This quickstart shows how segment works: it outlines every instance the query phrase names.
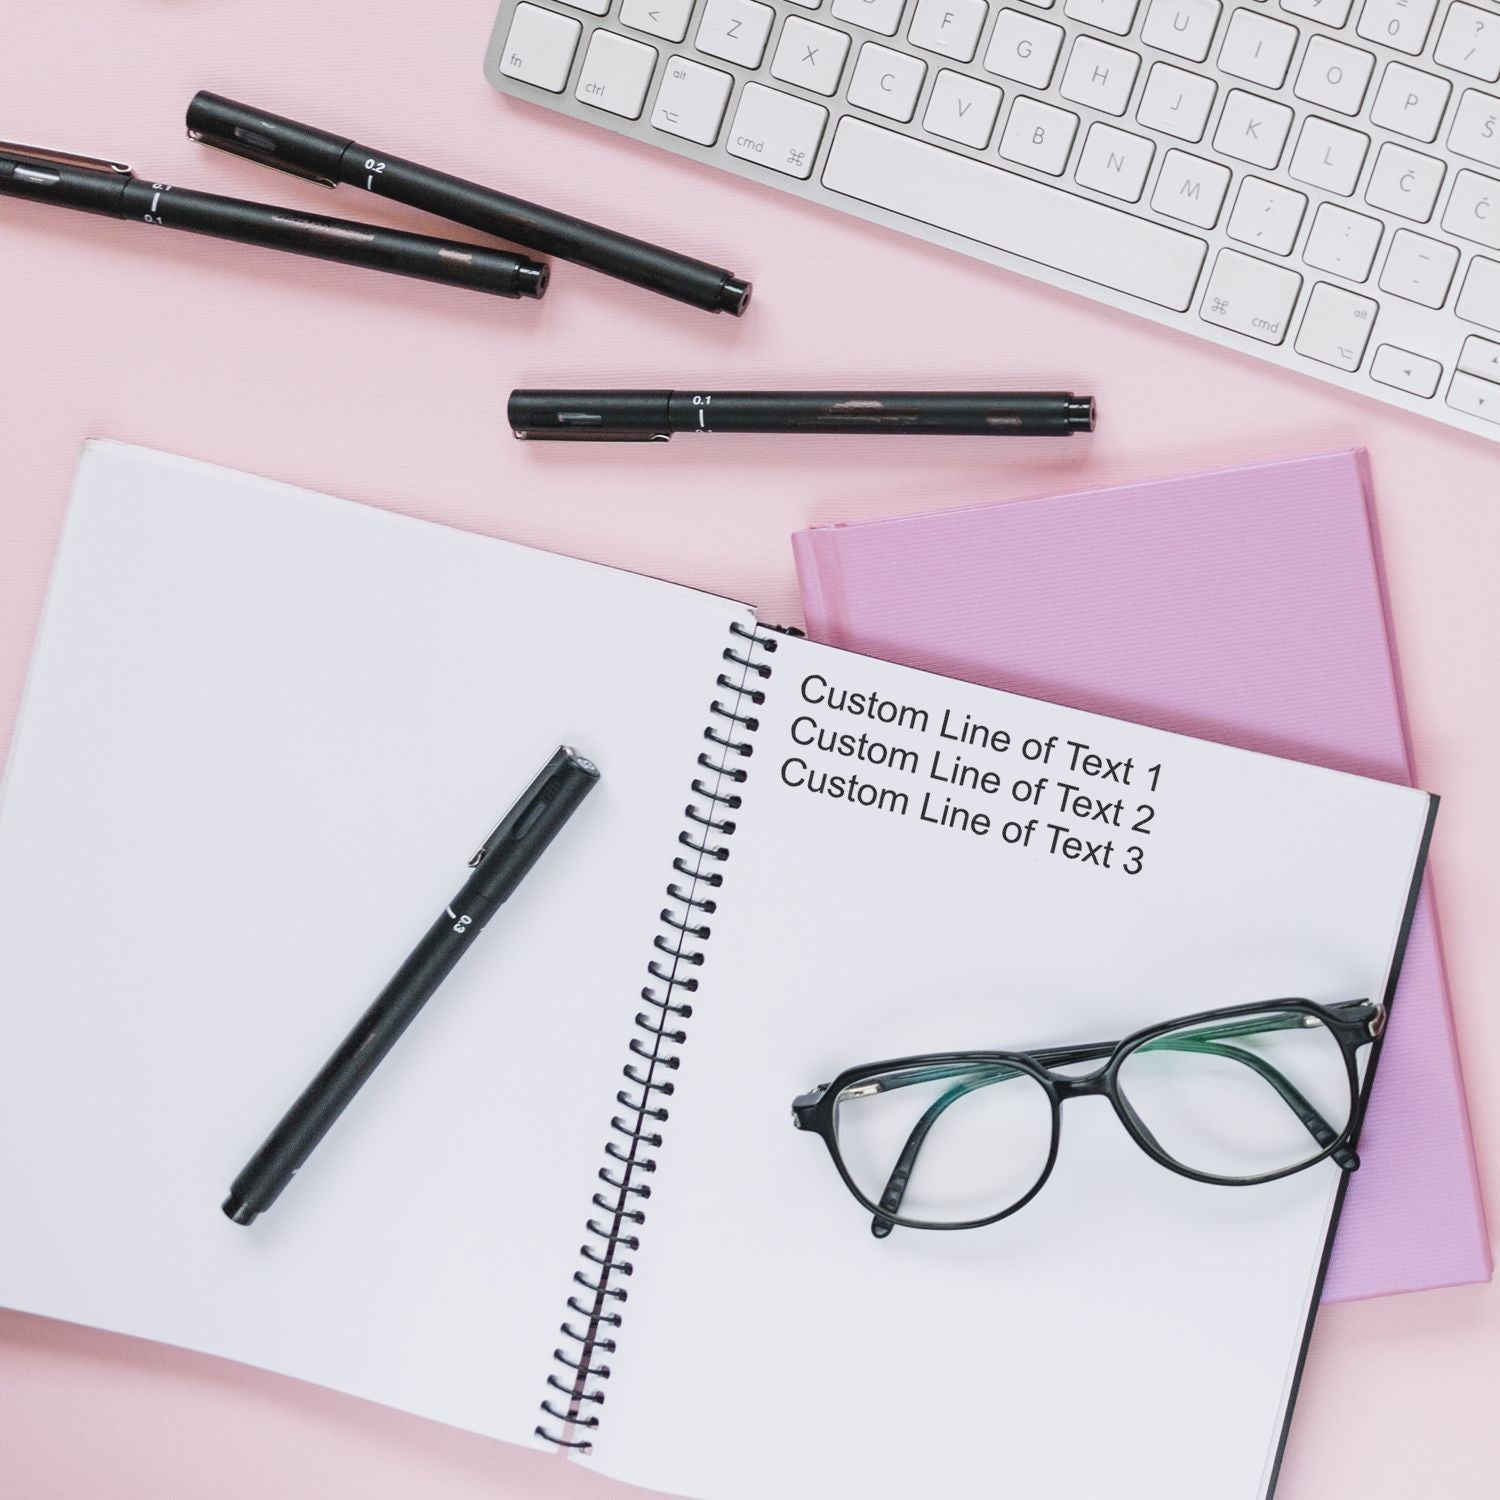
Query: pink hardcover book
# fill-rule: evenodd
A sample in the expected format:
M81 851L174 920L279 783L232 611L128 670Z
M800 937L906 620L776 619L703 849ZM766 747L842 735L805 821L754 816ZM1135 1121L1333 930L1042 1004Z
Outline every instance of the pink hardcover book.
M1415 780L1363 453L1346 452L1110 489L863 524L812 528L792 538L808 629L817 640L1000 688L1244 747L1406 784ZM1361 1148L1363 1166L1351 1182L1323 1290L1325 1302L1488 1280L1492 1269L1430 884L1419 901Z

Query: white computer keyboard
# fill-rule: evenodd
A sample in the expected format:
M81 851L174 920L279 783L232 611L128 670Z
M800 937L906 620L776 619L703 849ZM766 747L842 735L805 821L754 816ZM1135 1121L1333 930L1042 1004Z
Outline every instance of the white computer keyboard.
M1500 435L1500 6L1461 0L701 0L503 0L485 66L500 90L920 237L1487 437Z

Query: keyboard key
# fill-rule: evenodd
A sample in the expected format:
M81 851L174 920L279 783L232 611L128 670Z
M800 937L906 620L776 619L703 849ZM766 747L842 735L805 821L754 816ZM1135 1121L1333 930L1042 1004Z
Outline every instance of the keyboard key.
M1219 54L1218 67L1220 71L1270 89L1278 89L1284 84L1289 64L1300 34L1295 27L1246 8L1234 10Z
M1205 321L1234 331L1261 342L1276 345L1283 343L1302 282L1300 274L1227 248L1219 252L1204 294L1199 316Z
M1394 235L1379 281L1380 289L1435 310L1444 304L1459 259L1459 252L1451 246L1402 228Z
M680 43L686 37L693 9L693 0L623 0L619 15L622 24L675 43Z
M1465 414L1500 424L1500 385L1460 372L1454 375L1447 397L1447 405Z
M1317 211L1302 257L1309 266L1361 282L1368 279L1383 232L1383 225L1376 220L1331 203L1324 203Z
M658 55L655 48L602 28L596 28L591 36L574 96L582 102L625 118L635 119L640 116Z
M1222 10L1221 0L1152 0L1140 38L1147 45L1194 62L1202 62L1207 58Z
M1371 119L1376 125L1419 141L1430 142L1435 139L1452 87L1447 80L1392 61L1386 68L1371 113Z
M1206 229L1212 228L1218 219L1231 178L1230 169L1174 148L1165 154L1150 205L1162 215Z
M1378 382L1416 396L1430 398L1436 391L1443 369L1439 362L1389 344L1384 344L1377 349L1370 368L1370 376Z
M1293 111L1285 105L1236 89L1227 96L1214 137L1214 148L1221 153L1263 168L1275 168L1281 157L1293 117Z
M1216 85L1212 80L1163 63L1155 63L1151 69L1135 117L1144 126L1190 142L1201 141L1216 92Z
M1460 170L1455 178L1441 222L1444 230L1461 238L1481 244L1492 249L1500 249L1500 182L1469 170Z
M731 75L681 56L673 56L667 63L651 117L651 124L659 130L706 146L714 144L718 136L733 83Z
M564 90L582 28L577 20L524 2L516 7L499 66L500 73L554 93Z
M809 177L828 117L828 111L820 106L751 81L744 87L729 134L728 153L802 180Z
M1423 50L1438 0L1366 0L1355 30L1359 36L1413 56L1419 55Z
M876 33L889 36L897 31L905 5L905 0L833 0L831 13L836 19L857 24Z
M579 10L598 16L603 16L608 13L610 6L610 0L561 0L562 3Z
M926 64L921 60L868 41L861 48L847 93L849 103L901 122L911 120L926 71Z
M1282 256L1289 254L1296 240L1308 201L1304 194L1248 175L1242 181L1226 229L1228 236L1258 249Z
M836 91L850 46L849 34L793 16L785 21L770 70L773 77L829 97Z
M1069 100L1116 116L1124 114L1133 87L1140 60L1139 54L1080 35L1074 42L1059 88L1060 95Z
M923 119L923 128L933 134L978 149L984 149L988 144L1003 96L1001 89L952 70L941 70L936 77Z
M983 65L987 72L1037 88L1045 88L1050 81L1065 33L1061 27L1035 19L1013 9L1004 9L999 12Z
M1361 133L1316 117L1310 117L1305 121L1288 169L1289 175L1299 181L1345 196L1353 194L1369 145L1369 138Z
M1458 362L1458 369L1490 381L1500 382L1500 343L1472 336L1465 340Z
M1359 112L1374 68L1373 54L1317 34L1310 39L1293 91L1300 99L1352 116Z
M1500 262L1476 256L1472 261L1455 306L1457 316L1485 327L1493 331L1500 331Z
M1341 27L1346 23L1353 0L1280 0L1281 8L1288 13L1313 19L1332 27Z
M1454 3L1449 8L1434 53L1434 60L1439 65L1488 82L1500 81L1500 18L1491 11L1485 11L1468 4Z
M1130 33L1138 6L1139 0L1065 0L1064 13L1070 18L1122 36Z
M750 68L758 67L763 57L770 30L776 14L773 8L753 0L706 0L694 43L698 51Z
M1416 222L1426 222L1431 216L1446 170L1444 162L1388 141L1380 150L1365 191L1366 201L1378 208L1384 209Z
M973 59L988 11L986 0L919 0L908 33L908 39L912 45L967 63Z
M999 144L999 154L1007 159L1053 175L1059 175L1064 171L1078 124L1078 117L1071 113L1023 96L1014 102Z
M1378 305L1374 300L1324 282L1313 288L1294 346L1298 352L1321 363L1349 372L1359 369L1374 326Z
M825 187L1009 253L1177 311L1188 309L1206 253L1202 240L1022 176L847 117L838 126L823 177Z
M1465 91L1459 102L1448 136L1448 146L1454 153L1495 167L1500 167L1500 99L1471 88ZM1496 25L1500 28L1500 17L1496 17Z
M1096 121L1090 128L1074 176L1080 184L1127 202L1137 202L1141 196L1155 149L1152 141Z

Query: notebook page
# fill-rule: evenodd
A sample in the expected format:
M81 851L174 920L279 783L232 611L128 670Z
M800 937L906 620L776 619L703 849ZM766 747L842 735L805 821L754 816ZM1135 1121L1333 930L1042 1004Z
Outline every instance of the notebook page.
M654 830L678 826L685 783L660 748L697 743L735 607L707 596L140 450L96 444L85 454L0 809L0 1304L220 1354L530 1445L551 1357L600 1149L662 893ZM248 1230L229 1224L218 1209L233 1176L464 880L467 860L561 741L598 761L603 780L269 1212Z
M861 1062L937 1050L1051 1046L1104 1039L1198 1010L1290 995L1328 1002L1386 994L1431 803L1422 794L1039 704L792 639L780 642L673 1103L595 1457L600 1469L673 1492L729 1500L768 1495L1050 1494L1064 1500L1259 1500L1300 1346L1339 1176L1331 1163L1254 1189L1202 1185L1164 1170L1133 1144L1102 1097L1065 1103L1057 1168L1039 1196L1010 1220L950 1234L903 1229L877 1240L817 1138L790 1127L792 1097ZM865 804L812 789L813 772L851 778L909 799ZM894 723L830 706L842 690L877 696L902 716ZM999 773L999 791L954 784L960 763ZM1121 825L1084 816L1080 797L1123 803ZM842 755L801 745L820 728L849 736ZM915 751L918 768L902 772L875 744ZM1011 735L1008 751L985 746L976 725Z

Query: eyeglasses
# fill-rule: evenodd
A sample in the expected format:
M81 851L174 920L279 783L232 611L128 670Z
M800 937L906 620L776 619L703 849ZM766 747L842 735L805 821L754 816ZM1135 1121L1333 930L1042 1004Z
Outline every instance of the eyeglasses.
M1138 1031L1121 1041L1026 1052L962 1052L907 1057L855 1067L792 1102L794 1126L821 1135L848 1190L872 1216L872 1232L881 1239L897 1227L962 1230L991 1224L1019 1210L1040 1191L1057 1161L1062 1103L1079 1096L1105 1095L1132 1139L1159 1164L1198 1182L1236 1186L1273 1182L1331 1157L1345 1172L1360 1165L1354 1147L1360 1121L1358 1053L1382 1034L1387 1016L1383 1004L1365 999L1325 1006L1303 999L1279 999L1187 1016ZM1058 1071L1093 1062L1103 1065L1082 1075Z

